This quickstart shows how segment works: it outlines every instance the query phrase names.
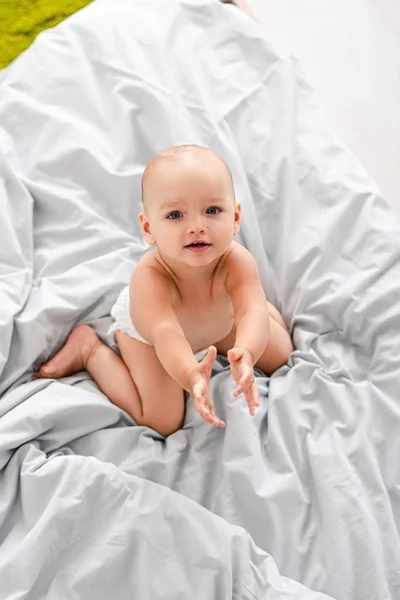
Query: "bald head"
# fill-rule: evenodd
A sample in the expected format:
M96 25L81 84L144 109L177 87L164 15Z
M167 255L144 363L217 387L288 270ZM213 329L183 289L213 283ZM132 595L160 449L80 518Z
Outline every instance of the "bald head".
M153 176L157 177L159 171L170 164L175 166L190 167L194 167L199 166L209 168L219 169L223 177L228 177L234 198L234 189L232 176L230 168L224 160L214 152L208 148L196 145L180 145L164 150L151 160L145 169L142 176L142 200L144 208L150 202L146 191L146 187Z

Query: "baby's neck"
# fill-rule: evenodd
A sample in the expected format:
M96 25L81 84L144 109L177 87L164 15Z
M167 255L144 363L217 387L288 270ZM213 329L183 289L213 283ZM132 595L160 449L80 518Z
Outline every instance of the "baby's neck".
M169 273L179 288L189 286L192 288L199 288L203 289L206 285L211 285L217 267L222 257L213 260L210 264L199 267L195 267L178 263L171 263L171 261L166 261L157 248L157 259L160 263Z

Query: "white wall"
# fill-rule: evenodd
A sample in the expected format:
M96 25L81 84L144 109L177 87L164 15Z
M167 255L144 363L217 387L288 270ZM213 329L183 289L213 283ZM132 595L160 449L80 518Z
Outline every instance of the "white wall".
M247 0L269 35L285 45L300 60L310 82L321 98L332 126L357 156L380 187L386 199L400 210L400 0Z

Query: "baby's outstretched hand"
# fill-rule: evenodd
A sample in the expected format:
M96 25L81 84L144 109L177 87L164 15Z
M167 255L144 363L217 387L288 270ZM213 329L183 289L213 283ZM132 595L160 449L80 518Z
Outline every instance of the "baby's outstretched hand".
M228 362L229 360L232 375L238 387L233 391L233 396L236 397L242 393L244 393L249 409L250 414L254 416L255 412L255 408L259 406L259 393L255 381L252 359L249 350L236 347L229 350L227 354Z
M221 427L225 427L225 423L221 420L217 418L214 412L213 404L209 388L209 381L213 363L216 357L217 351L214 346L210 346L206 355L199 364L194 374L194 381L191 392L194 400L194 405L202 417L208 422L213 425Z

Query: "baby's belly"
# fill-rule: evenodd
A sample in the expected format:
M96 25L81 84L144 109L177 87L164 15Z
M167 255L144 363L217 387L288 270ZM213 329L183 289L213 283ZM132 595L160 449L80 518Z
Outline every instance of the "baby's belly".
M216 345L216 343L228 336L234 326L234 319L232 318L221 320L206 324L201 322L189 325L181 324L183 330L186 338L190 345L194 354L202 350L207 348L211 345Z

